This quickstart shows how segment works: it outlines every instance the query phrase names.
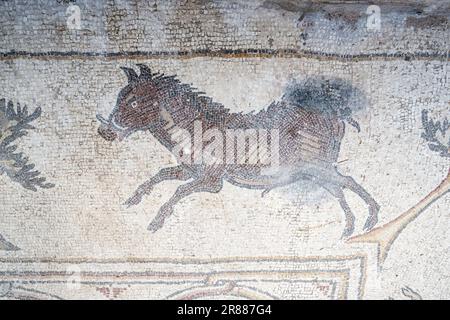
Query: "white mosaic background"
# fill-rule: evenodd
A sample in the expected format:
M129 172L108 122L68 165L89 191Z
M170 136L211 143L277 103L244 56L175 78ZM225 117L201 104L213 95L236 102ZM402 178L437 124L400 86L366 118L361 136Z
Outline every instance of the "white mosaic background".
M382 4L382 29L376 34L365 29L365 5L327 5L318 10L288 1L173 2L75 1L81 9L82 30L67 31L65 10L69 5L63 1L23 2L1 2L0 97L44 110L35 124L37 129L21 140L21 148L55 187L33 193L13 183L5 176L0 176L0 234L19 247L21 251L0 251L3 275L23 269L28 259L39 261L129 259L130 263L116 270L133 269L133 259L203 259L273 257L308 257L327 252L327 256L356 254L340 239L345 218L337 201L324 191L305 183L273 190L262 199L259 191L238 188L227 183L219 194L195 194L181 201L162 229L153 235L146 230L148 224L179 183L167 182L161 184L137 206L128 209L122 205L138 185L162 168L174 164L172 156L149 133L139 133L122 142L108 143L98 135L96 113L109 114L126 79L119 67L145 63L153 70L177 75L182 82L190 83L234 111L260 110L281 97L289 81L316 75L339 77L349 80L368 96L369 106L355 115L362 129L359 133L348 125L341 151L339 168L364 186L381 206L379 225L389 222L418 202L439 184L448 171L449 161L430 150L422 138L421 110L428 109L438 118L449 115L448 49L450 36L447 24L428 25L426 18L437 14L447 19L448 11L405 1L392 5ZM426 299L449 299L449 245L448 230L450 197L448 193L437 201L405 229L394 243L381 270L375 259L370 258L371 280L362 298L406 299L401 288L409 287ZM97 296L86 288L69 290L62 283L42 284L39 290L66 298L111 298L96 291ZM348 201L356 214L357 234L361 232L368 211L359 198L348 193ZM161 285L149 291L139 291L116 296L122 298L164 298L172 291ZM246 55L214 53L218 49L236 50L257 49L281 50L279 55ZM269 287L263 289L280 297L301 299L311 297L290 287L282 289ZM135 56L105 57L104 52L138 52ZM192 51L192 56L166 56L169 51ZM372 257L375 249L369 243L364 250ZM101 273L100 267L90 264L89 271ZM407 24L415 19L422 22L418 28ZM48 57L35 54L53 51ZM333 18L337 14L351 20ZM87 56L87 52L104 55Z

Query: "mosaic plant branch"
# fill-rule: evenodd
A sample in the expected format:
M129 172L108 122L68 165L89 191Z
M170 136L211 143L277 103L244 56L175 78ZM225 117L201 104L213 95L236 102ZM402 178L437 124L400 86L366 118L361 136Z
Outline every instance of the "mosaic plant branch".
M424 131L421 136L428 142L429 148L433 151L439 152L441 157L450 157L450 133L450 121L446 118L442 121L435 121L429 118L427 110L422 110L422 123L424 127ZM448 139L448 141L444 140Z
M25 188L36 192L38 187L43 188L50 188L54 186L53 184L46 182L46 178L40 176L40 172L34 169L36 165L29 163L29 159L21 152L16 152L18 146L15 144L19 138L27 135L28 131L35 128L30 123L37 119L41 114L41 110L38 106L31 114L26 106L22 107L18 102L16 109L11 100L6 104L5 99L0 99L0 174L5 173L11 180L20 184Z
M5 174L11 180L19 184L24 188L33 191L37 191L37 188L50 188L55 186L51 183L46 182L46 178L41 176L40 172L34 169L35 165L29 162L29 158L21 152L17 152L18 147L17 144L20 138L27 135L28 131L35 128L30 123L37 119L41 114L41 110L38 106L32 113L29 113L28 108L19 104L15 107L11 100L7 104L5 99L0 99L0 175ZM0 250L18 250L18 248L9 242L0 234Z

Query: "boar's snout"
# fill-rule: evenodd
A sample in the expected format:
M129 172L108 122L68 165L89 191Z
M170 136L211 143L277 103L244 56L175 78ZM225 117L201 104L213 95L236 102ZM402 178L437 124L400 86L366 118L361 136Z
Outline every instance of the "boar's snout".
M114 141L117 137L117 136L116 132L111 129L111 128L104 125L100 125L102 126L99 126L98 131L99 135L104 139L108 141Z

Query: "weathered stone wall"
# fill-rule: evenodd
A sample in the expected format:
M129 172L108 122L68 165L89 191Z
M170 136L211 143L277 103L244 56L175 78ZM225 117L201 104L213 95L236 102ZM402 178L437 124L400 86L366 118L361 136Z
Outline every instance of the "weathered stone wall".
M442 1L379 1L378 29L367 25L373 14L366 12L368 5L363 1L310 2L292 1L47 1L0 1L0 97L14 102L14 114L0 111L0 140L5 141L10 126L20 114L16 104L28 105L29 114L39 106L42 114L31 122L35 129L22 129L29 133L14 140L18 151L6 151L7 144L0 146L0 196L1 208L0 295L9 298L20 296L20 290L39 290L41 298L179 298L205 294L196 287L215 288L227 298L235 291L248 292L246 297L297 299L320 298L449 298L448 212L450 198L443 188L448 188L449 155L422 135L430 126L423 122L423 110L444 129L433 132L448 149L449 138L445 120L449 118L449 7ZM121 141L108 142L99 135L96 114L110 115L120 91L128 82L120 67L138 68L136 64L146 64L153 71L176 76L182 83L191 84L233 112L257 112L282 99L289 84L320 76L345 79L365 95L367 103L353 115L361 130L347 124L336 165L341 173L350 176L367 190L381 207L377 227L388 233L379 235L362 230L369 208L354 192L344 191L357 220L354 234L368 234L371 241L357 242L341 235L345 225L344 214L337 198L313 182L303 180L273 190L261 198L261 190L237 187L226 181L220 193L196 193L180 201L161 229L154 233L146 229L162 205L172 196L180 182L162 182L136 206L123 205L137 187L163 168L176 165L176 158L148 132L138 132ZM25 185L34 178L16 170L7 154L22 152L46 180L35 192ZM406 215L402 226L391 222L404 213L417 212L417 216ZM117 296L106 296L104 287L121 289ZM40 279L38 271L48 271L50 278ZM67 285L73 281L84 281L82 285ZM388 230L399 230L391 237ZM79 8L79 26L75 20ZM443 181L439 190L431 192ZM159 281L163 272L165 283Z

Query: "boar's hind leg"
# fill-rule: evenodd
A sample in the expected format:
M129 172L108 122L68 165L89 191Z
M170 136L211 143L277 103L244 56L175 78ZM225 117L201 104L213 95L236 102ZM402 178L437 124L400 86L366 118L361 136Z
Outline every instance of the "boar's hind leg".
M308 169L308 173L312 178L313 181L315 181L324 187L332 184L341 189L346 188L354 192L365 201L369 208L369 215L365 223L364 228L365 230L369 230L373 228L377 222L378 218L379 206L370 194L350 176L345 176L340 173L334 168L328 168L312 167ZM338 198L343 209L346 210L348 206L346 202L342 201L343 197L338 194Z
M180 165L175 167L163 168L155 175L147 181L139 186L134 193L124 204L129 207L133 205L136 205L141 202L142 198L145 194L149 194L153 187L159 183L168 180L181 180L185 181L191 178L191 174L182 166Z
M343 187L347 188L355 193L364 200L369 207L369 215L366 221L364 226L364 230L369 230L374 227L378 220L378 214L380 207L370 194L350 176L345 176L336 171L331 177L331 181L338 184Z
M182 199L188 196L193 193L200 192L208 192L215 193L219 192L222 188L223 182L222 178L213 178L211 176L207 177L201 177L194 180L178 187L175 193L160 209L157 215L149 225L148 230L154 232L161 228L164 224L164 220L173 213L174 206Z
M339 203L345 214L345 224L346 222L345 228L342 235L342 238L346 238L350 236L354 231L354 227L355 217L350 208L345 198L345 196L342 187L332 184L326 184L322 186L328 191L335 197L338 199Z

